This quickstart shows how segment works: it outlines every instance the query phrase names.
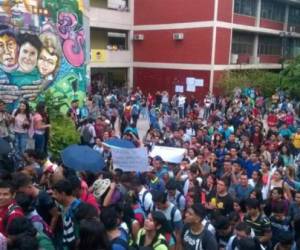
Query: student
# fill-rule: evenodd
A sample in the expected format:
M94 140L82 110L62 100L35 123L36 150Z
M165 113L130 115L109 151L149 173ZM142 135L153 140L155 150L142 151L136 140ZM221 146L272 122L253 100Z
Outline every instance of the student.
M73 186L70 181L66 180L67 179L62 179L57 182L53 187L53 197L63 208L62 214L63 226L63 244L65 248L69 250L74 249L76 242L77 237L78 239L77 230L78 224L76 223L75 216L77 210L79 205L80 205L81 201L74 196L73 191Z
M34 185L32 180L31 177L24 173L20 172L19 173L15 173L13 176L13 182L15 190L18 192L24 193L32 198L33 202L33 206L36 210L37 212L50 227L53 232L56 226L59 214L58 208L57 208L53 199L46 191L41 190Z
M110 244L112 250L127 250L128 248L129 242L129 238L127 233L122 229L118 227L121 223L119 219L120 218L117 210L115 206L109 206L103 208L100 215L100 218L104 225L107 233Z
M181 240L182 250L196 250L200 249L207 250L217 250L218 248L217 241L213 235L206 227L201 224L206 215L206 211L204 207L199 203L195 203L189 208L187 210L185 214L185 225L182 231Z
M136 244L139 248L137 249L150 248L148 249L159 250L168 250L168 247L167 242L165 236L160 232L163 231L164 226L162 222L165 218L164 214L160 212L156 211L154 211L149 214L147 219L145 221L144 226L138 233Z
M18 206L13 198L15 194L12 183L11 182L2 180L1 182L0 180L0 233L4 235L6 235L7 231L7 228L14 219L18 217L23 217L24 215L22 209Z
M271 223L270 222L269 218L264 215L261 211L260 208L260 204L258 200L249 198L246 202L247 215L244 217L244 221L249 225L254 232L256 237L258 237L259 240L262 245L266 246L270 245L270 241L272 237Z
M107 234L106 233L104 225L99 221L96 219L85 219L80 222L79 235L79 243L77 248L75 249L80 250L84 249L89 250L105 250L109 249L110 246Z

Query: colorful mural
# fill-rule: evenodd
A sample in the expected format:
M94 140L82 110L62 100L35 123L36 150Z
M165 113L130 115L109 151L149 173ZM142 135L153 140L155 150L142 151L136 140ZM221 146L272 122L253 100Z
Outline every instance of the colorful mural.
M32 102L34 102L42 98L44 91L48 89L56 96L66 98L69 104L74 99L82 100L85 96L87 80L86 66L88 57L88 48L86 38L89 29L88 20L83 13L84 13L85 4L83 0L0 0L0 99L4 100L10 108L14 108L20 99L27 99Z

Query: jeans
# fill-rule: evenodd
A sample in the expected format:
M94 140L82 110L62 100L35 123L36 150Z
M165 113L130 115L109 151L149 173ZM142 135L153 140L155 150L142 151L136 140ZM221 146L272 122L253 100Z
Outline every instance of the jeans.
M185 115L184 108L185 107L178 107L179 115L180 119L183 119Z
M26 133L21 133L15 132L15 147L17 155L21 157L23 154L25 152L28 140L28 134Z
M33 139L34 137L35 143L35 150L38 152L44 152L45 150L45 144L46 140L45 139L45 135L43 134L36 134L35 132Z

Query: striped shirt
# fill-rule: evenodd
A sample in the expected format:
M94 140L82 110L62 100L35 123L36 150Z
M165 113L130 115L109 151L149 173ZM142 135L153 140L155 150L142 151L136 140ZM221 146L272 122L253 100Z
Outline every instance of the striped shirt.
M63 243L65 246L69 246L75 243L76 237L75 223L74 219L75 213L78 207L81 202L79 199L75 199L70 205L67 210L63 213Z

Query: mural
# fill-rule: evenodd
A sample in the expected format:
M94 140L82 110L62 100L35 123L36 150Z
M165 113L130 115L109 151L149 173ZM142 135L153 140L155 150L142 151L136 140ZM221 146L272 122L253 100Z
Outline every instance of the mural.
M87 74L86 69L88 50L86 38L89 27L87 19L84 14L85 3L81 0L0 0L0 99L4 100L10 108L14 108L21 99L27 99L33 103L42 98L45 90L49 89L56 97L66 98L69 104L73 99L84 100L87 81Z

